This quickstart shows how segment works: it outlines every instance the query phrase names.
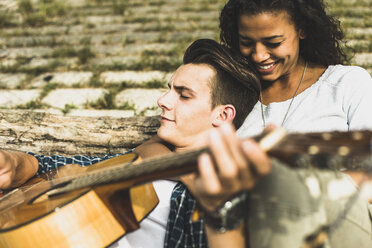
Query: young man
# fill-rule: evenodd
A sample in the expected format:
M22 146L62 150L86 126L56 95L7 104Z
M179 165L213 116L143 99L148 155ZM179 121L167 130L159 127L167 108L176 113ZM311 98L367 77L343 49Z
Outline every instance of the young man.
M174 151L178 151L195 148L207 145L209 131L226 123L232 122L236 128L240 126L259 98L259 79L243 57L233 53L225 47L212 40L203 39L194 42L185 52L183 63L176 71L169 82L169 91L158 100L158 105L162 109L161 122L157 138L161 143L165 144ZM39 156L22 153L11 153L3 151L0 154L0 188L16 187L35 174L37 170L42 173L62 165L74 163L84 165L89 165L111 157L97 158L92 158L81 156L66 158L62 156ZM140 229L125 236L118 244L123 247L163 247L166 223L168 219L170 196L175 183L170 181L161 180L154 182L155 189L160 199L160 203L150 215L142 222ZM142 150L141 154L146 154L146 150Z

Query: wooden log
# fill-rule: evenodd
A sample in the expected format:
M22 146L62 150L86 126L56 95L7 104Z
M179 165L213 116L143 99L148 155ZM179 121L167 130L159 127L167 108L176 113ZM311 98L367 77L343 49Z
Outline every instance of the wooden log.
M137 146L155 134L160 124L159 117L143 117L143 116L124 118L104 117L74 117L50 114L42 112L38 112L27 110L0 110L0 147L3 149L8 149L33 152L37 154L49 155L53 154L70 155L77 155L79 154L100 156L104 154L112 154L126 151Z

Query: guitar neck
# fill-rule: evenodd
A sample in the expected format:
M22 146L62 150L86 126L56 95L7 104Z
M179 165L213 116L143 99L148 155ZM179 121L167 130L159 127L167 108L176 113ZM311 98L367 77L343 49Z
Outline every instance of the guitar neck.
M254 137L259 143L262 149L266 151L270 156L278 158L293 167L314 167L324 169L329 169L340 170L344 169L351 170L360 170L368 173L372 173L371 159L370 155L372 131L348 132L313 133L303 134L288 134L280 128L276 130ZM120 164L89 172L56 186L54 190L50 191L48 195L53 195L82 188L125 181L128 181L128 187L147 182L181 175L196 171L197 157L202 153L210 151L207 147L199 150L175 153L164 156L158 158L145 160L137 164L128 163Z
M60 185L62 187L55 186L55 189L50 191L48 194L53 195L62 193L82 188L125 181L130 181L131 186L155 180L178 176L196 171L197 157L204 152L209 152L209 148L203 148L203 149L178 153L174 153L154 159L148 159L136 164L129 163L119 164L100 170L95 170L72 179Z

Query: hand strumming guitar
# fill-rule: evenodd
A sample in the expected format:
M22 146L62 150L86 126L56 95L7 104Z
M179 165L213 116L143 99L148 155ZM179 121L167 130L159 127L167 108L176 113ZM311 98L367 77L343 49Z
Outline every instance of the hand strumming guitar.
M19 186L25 182L30 178L36 174L38 167L38 162L36 158L28 154L21 152L12 151L0 150L0 189L7 189Z

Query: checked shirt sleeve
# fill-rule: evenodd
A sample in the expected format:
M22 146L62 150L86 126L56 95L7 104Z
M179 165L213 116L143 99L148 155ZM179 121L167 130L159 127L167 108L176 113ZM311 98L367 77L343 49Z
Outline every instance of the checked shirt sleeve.
M58 168L67 164L78 164L82 166L88 166L102 161L108 159L121 155L131 152L130 150L129 152L111 155L105 155L102 157L93 157L80 155L69 157L64 156L60 155L55 155L49 156L39 155L33 154L35 153L27 152L27 153L37 158L39 165L38 171L37 174L42 174L50 170Z

